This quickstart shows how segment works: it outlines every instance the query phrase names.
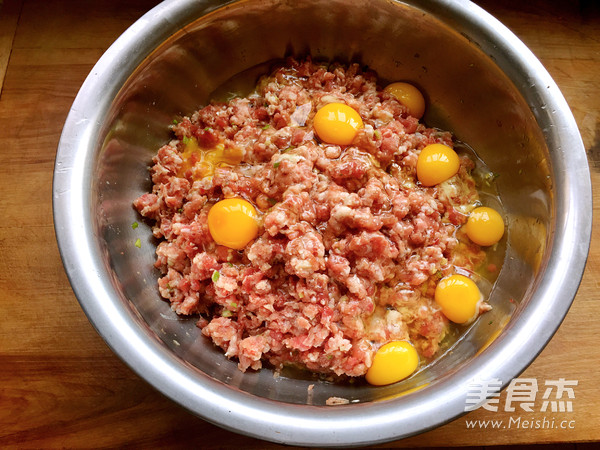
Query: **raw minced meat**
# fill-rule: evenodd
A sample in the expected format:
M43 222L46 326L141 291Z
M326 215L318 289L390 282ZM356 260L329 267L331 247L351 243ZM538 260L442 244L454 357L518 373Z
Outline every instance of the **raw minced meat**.
M154 223L153 232L161 241L157 247L156 267L160 269L159 292L179 315L199 315L198 327L230 358L237 358L241 370L261 368L265 361L276 367L292 363L316 372L355 376L364 376L378 347L390 341L409 340L425 360L437 354L449 324L432 297L438 279L455 271L455 265L471 272L485 257L479 246L457 240L457 230L479 198L470 172L474 162L462 155L458 174L436 187L423 187L416 181L416 164L420 150L433 142L453 146L452 134L424 126L392 96L378 88L376 74L353 66L315 64L310 60L291 60L260 80L254 93L222 103L212 103L172 126L176 138L159 150L151 170L153 189L133 202L138 211ZM251 202L259 212L259 234L242 251L216 245L207 226L207 213L216 201L236 196ZM324 144L314 134L312 120L318 108L330 102L342 102L358 111L364 123L350 146Z

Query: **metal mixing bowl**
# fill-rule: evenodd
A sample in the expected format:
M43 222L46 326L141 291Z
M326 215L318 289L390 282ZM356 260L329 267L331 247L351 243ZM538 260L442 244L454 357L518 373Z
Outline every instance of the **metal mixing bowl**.
M358 1L338 0L248 0L225 2L205 0L171 0L158 5L127 30L97 63L80 90L66 122L58 150L54 178L54 218L59 247L73 289L88 317L113 350L136 372L170 398L209 421L237 432L278 442L307 445L361 445L405 437L441 425L463 413L471 379L500 379L505 385L527 367L557 330L574 297L584 268L591 232L591 189L586 155L574 120L559 89L532 53L506 28L474 4L463 0ZM188 114L204 104L223 83L230 87L256 76L266 62L292 54L309 54L318 59L359 62L376 70L384 81L409 80L425 91L429 107L425 120L429 125L447 129L472 146L495 173L507 220L507 245L503 267L489 297L494 310L473 325L463 338L437 361L408 380L386 387L326 382L299 375L274 377L272 370L242 373L200 334L194 319L177 318L156 290L157 273L153 267L155 242L146 223L133 230L131 224L139 220L131 201L151 188L147 168L158 147L169 139L169 125L176 116ZM348 398L348 405L324 406L328 397ZM234 77L246 70L246 78ZM133 244L140 237L141 249Z

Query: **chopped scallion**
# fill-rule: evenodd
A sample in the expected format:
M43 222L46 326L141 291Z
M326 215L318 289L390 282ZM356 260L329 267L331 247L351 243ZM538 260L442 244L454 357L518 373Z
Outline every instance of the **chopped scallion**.
M220 276L220 275L219 271L214 271L211 278L213 282L217 282L219 280Z
M131 226L132 228L133 229L137 229L139 225L137 222L133 222Z
M141 240L139 237L135 242L135 244L134 244L137 248L141 248Z

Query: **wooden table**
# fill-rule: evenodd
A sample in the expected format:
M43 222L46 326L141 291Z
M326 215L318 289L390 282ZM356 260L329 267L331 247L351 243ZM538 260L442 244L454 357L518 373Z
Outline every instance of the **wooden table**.
M100 1L50 0L5 0L0 13L0 211L3 219L0 228L0 447L74 447L103 446L237 448L278 448L283 447L231 433L198 419L151 388L112 353L87 320L72 292L59 257L52 224L51 187L54 159L62 126L79 87L98 58L129 25L158 2L154 0ZM536 379L542 390L544 381L560 379L579 381L574 390L573 413L539 413L542 392L537 395L536 412L529 414L503 412L506 393L502 394L499 413L480 409L428 433L390 444L386 447L484 445L600 441L599 335L600 297L600 233L598 214L599 197L595 195L595 228L586 272L573 306L555 337L522 377ZM478 2L512 29L539 57L563 91L579 125L589 157L594 188L600 187L600 12L594 1L557 1L487 0ZM516 420L517 415L525 419L569 419L565 429L523 428L491 429L480 425L468 430L466 420Z

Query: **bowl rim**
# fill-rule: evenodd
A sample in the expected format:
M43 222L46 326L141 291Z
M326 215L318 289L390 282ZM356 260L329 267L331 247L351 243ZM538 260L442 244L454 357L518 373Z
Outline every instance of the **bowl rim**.
M185 26L190 20L234 1L167 0L150 10L121 35L99 60L83 83L66 120L57 150L53 181L53 211L55 231L63 264L74 292L88 318L113 351L135 372L168 397L204 419L224 428L253 437L291 445L352 446L374 444L410 436L442 425L465 413L466 387L473 379L500 379L505 385L524 370L544 348L562 322L574 298L583 275L591 238L591 213L592 199L590 175L584 147L575 120L559 88L532 52L507 28L478 6L466 0L391 1L413 6L443 19L470 29L470 37L490 56L492 42L501 48L492 49L505 57L495 61L515 84L531 108L538 123L552 114L553 129L543 129L555 174L555 221L548 264L539 285L526 306L527 314L519 314L488 349L451 377L445 377L426 389L393 400L328 407L288 404L255 396L226 385L186 365L163 345L145 333L140 333L141 319L125 306L103 272L102 251L89 224L93 222L90 201L89 177L93 172L93 153L98 133L96 125L109 109L113 98L105 94L115 79L125 81L145 58L137 43L142 39L146 48L156 48L167 38ZM517 81L517 73L541 87L533 99ZM558 317L549 318L540 312L553 307ZM540 101L548 106L544 109L535 107ZM439 407L439 398L445 398L444 408Z

